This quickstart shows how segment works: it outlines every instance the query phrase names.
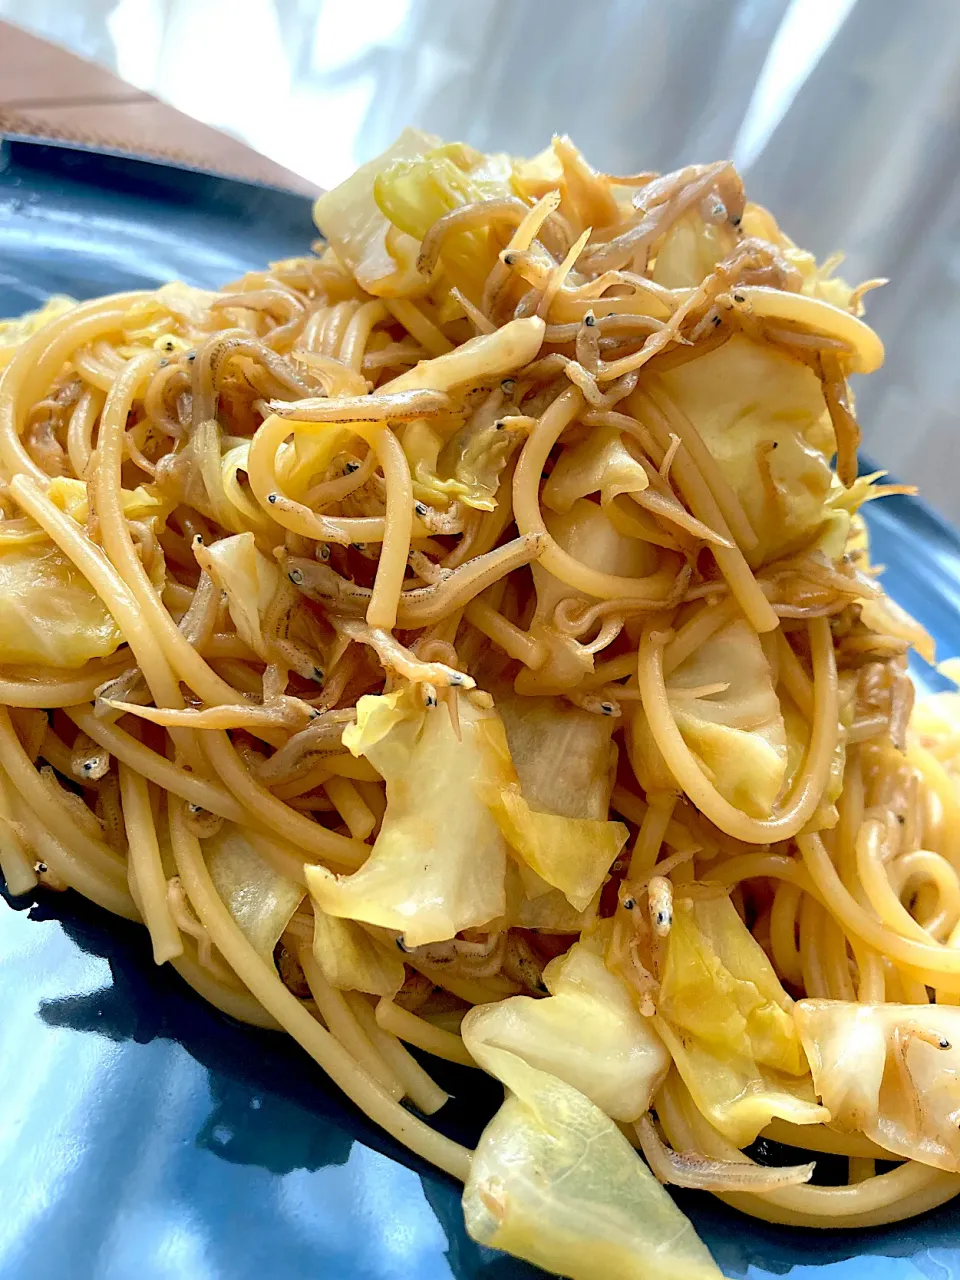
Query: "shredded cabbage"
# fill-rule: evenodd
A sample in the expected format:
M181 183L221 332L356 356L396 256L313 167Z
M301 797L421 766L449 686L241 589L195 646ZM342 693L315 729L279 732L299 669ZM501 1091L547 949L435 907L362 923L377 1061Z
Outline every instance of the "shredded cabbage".
M487 1044L478 1045L480 1065L500 1079L509 1091L505 1102L480 1138L462 1198L467 1231L481 1245L502 1249L551 1272L580 1280L702 1280L721 1275L692 1227L610 1119L575 1088L531 1066L514 1054Z

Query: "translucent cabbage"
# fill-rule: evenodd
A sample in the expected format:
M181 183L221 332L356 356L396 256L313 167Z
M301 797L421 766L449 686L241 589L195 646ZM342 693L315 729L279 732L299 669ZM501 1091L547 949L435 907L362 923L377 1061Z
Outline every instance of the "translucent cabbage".
M481 1136L462 1198L467 1231L478 1243L503 1250L554 1273L580 1280L703 1280L721 1275L692 1227L610 1119L577 1090L504 1050L480 1045L480 1065L500 1079L509 1091L505 1102Z
M112 617L79 570L56 546L44 540L22 544L0 544L0 662L76 669L94 658L104 658L115 651L123 638Z
M692 209L675 222L665 237L657 253L652 276L655 282L669 288L691 288L699 285L727 253L719 226L708 224Z
M831 1115L816 1104L806 1058L790 1011L792 1005L763 950L746 928L731 902L724 894L712 897L675 898L672 925L666 943L659 993L657 1027L699 1109L719 1131L740 1147L749 1144L774 1115L798 1124L828 1121Z
M321 909L331 914L376 924L402 934L410 947L454 937L460 930L484 925L505 912L506 846L498 826L478 792L502 788L513 780L505 771L502 756L490 739L489 724L500 725L494 713L478 709L465 695L458 695L459 737L446 706L425 707L416 689L406 687L387 695L362 697L359 702L357 723L344 732L344 743L355 756L364 755L387 782L387 806L380 832L367 862L351 876L338 877L320 867L307 867L310 892Z
M577 500L593 493L599 493L604 507L619 495L641 492L649 487L649 479L645 470L627 449L618 430L612 427L596 427L577 445L563 450L542 490L542 500L547 507L561 514L568 512Z
M437 220L461 206L483 200L511 196L512 161L506 155L485 155L461 143L439 145L422 156L407 160L397 159L387 166L381 166L374 180L373 191L378 208L398 230L420 242ZM439 253L446 276L475 302L479 302L485 280L501 246L486 229L453 231L446 238Z
M253 533L248 532L225 538L197 551L198 562L205 568L219 588L225 592L229 612L239 637L264 660L269 660L261 627L261 620L280 583L280 571L275 563L258 550Z
M660 375L661 383L679 409L688 416L738 497L759 540L759 553L765 561L810 543L833 513L825 505L833 481L829 460L836 447L819 380L806 365L774 349L737 335L719 348Z
M326 980L336 989L360 991L381 996L392 997L403 985L405 974L404 965L395 948L390 950L353 921L329 915L314 902L314 928L313 953Z
M121 489L121 500L124 514L128 519L147 522L158 520L162 523L175 505L173 501L157 492L150 487L142 485L133 490ZM83 481L65 477L55 477L49 484L47 495L55 504L79 523L85 523L89 514L88 485Z
M524 667L516 678L515 687L518 694L557 694L576 687L594 667L593 657L580 643L558 630L554 623L555 608L564 601L571 600L586 608L595 601L562 582L535 562L531 565L537 596L536 610L529 629L530 635L544 645L548 655L543 665L536 669ZM564 515L545 512L545 523L549 532L563 550L590 568L625 577L645 577L657 569L658 553L652 545L619 532L602 509L588 499L578 499Z
M423 468L415 469L415 477L434 492L444 497L458 498L468 506L478 510L494 511L502 472L513 454L527 437L525 428L516 424L524 420L507 418L478 428L468 421L439 452L436 461L436 475L422 474Z
M668 700L682 736L708 778L728 801L751 816L768 817L786 777L788 757L785 725L770 668L756 633L740 618L720 629L672 672L667 681ZM642 786L655 791L663 782L659 772L663 767L643 711L638 709L631 719L628 731L628 749Z
M534 811L525 800L518 785L510 785L496 794L487 796L489 806L508 844L530 869L550 885L561 890L572 906L579 911L585 910L594 898L628 837L628 829L624 824L613 821L571 818Z
M388 165L381 165L374 181L374 196L378 206L387 218L402 231L418 240L422 239L437 220L462 205L511 194L512 161L505 155L485 155L462 143L455 142L436 146L422 155L410 159L396 158Z
M607 969L602 959L577 943L568 953L547 964L543 977L551 996L542 1000L524 995L472 1008L464 1018L460 1031L471 1054L475 1045L491 1045L517 1055L530 1065L554 1076L580 1091L612 1119L627 1122L637 1120L647 1109L670 1064L670 1057L648 1019L642 1018L622 981Z
M553 888L530 868L521 869L518 863L509 860L506 881L506 921L509 926L524 928L546 933L579 934L594 922L601 894L596 895L582 912L572 906L561 891Z
M386 240L390 224L374 198L374 179L380 171L395 162L414 160L439 145L439 138L407 127L387 151L361 167L343 183L318 198L314 205L313 216L318 229L326 238L343 264L354 273L359 284L368 292L378 296L395 296L406 291L397 279L400 264L388 249ZM410 284L419 281L414 267Z
M273 966L273 950L305 895L303 888L276 872L247 841L241 829L226 822L217 835L203 841L204 854L211 877L221 898L240 929L267 964Z
M892 1153L952 1172L960 1172L960 1008L941 1005L862 1004L828 1000L803 1000L794 1005L794 1017L812 1069L815 1088L836 1127L865 1134Z
M616 723L612 718L587 712L559 699L544 697L519 697L506 690L496 694L496 703L523 794L533 810L574 818L607 819L616 765L616 749L611 740Z
M480 792L492 812L507 842L520 861L521 874L530 898L535 898L552 887L560 890L578 913L586 910L602 886L611 866L627 839L628 830L622 823L601 819L567 816L535 808L523 792L514 769L505 729L498 720L491 720L486 727L490 742L502 759L501 782L497 787L483 785ZM608 735L603 755L603 785L608 795L611 751ZM528 755L524 771L533 778L534 793L540 770L531 767ZM584 803L566 799L560 806L567 810L584 808ZM549 718L542 714L535 717L544 727ZM512 706L509 694L502 705ZM542 805L543 794L537 796Z

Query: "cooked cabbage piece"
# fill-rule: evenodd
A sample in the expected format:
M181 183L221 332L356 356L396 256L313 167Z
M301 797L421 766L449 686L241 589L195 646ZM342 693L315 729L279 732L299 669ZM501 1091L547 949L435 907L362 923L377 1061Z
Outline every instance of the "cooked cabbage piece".
M534 696L519 697L505 690L497 693L496 704L503 723L510 752L524 796L533 810L572 818L607 819L617 753L611 739L616 722L612 718L587 712L560 699Z
M198 548L198 561L208 572L216 584L226 595L229 613L240 638L263 659L269 661L261 625L262 620L280 581L280 572L276 564L258 550L253 533L247 532L222 539L205 548Z
M534 808L515 774L505 729L499 722L489 721L488 735L503 759L502 776L511 780L496 787L483 786L480 791L517 859L528 898L535 899L552 888L559 889L577 912L584 912L594 900L629 833L624 824L603 819L567 816ZM596 780L585 775L600 766L603 770L602 787L609 794L611 754L608 732L580 731L581 748L590 743L589 754L571 762L570 778L577 774L588 787ZM550 757L550 719L543 707L532 711L533 720L546 730L540 742ZM545 796L536 786L543 776L540 764L534 765L529 753L523 766L542 805ZM577 736L578 729L559 711L555 722L562 738ZM557 801L564 810L581 809L592 800L587 794L578 802L566 797ZM515 705L509 693L500 701L505 708ZM514 722L525 717L522 709L515 714ZM545 798L555 799L555 791Z
M756 632L740 618L720 629L672 672L667 681L668 700L681 734L709 780L730 803L754 817L768 817L786 778L788 755L784 720L768 662ZM628 731L628 749L639 778L647 790L657 790L664 765L641 708L632 716Z
M330 915L314 902L314 928L313 953L326 980L336 989L360 991L386 997L393 997L403 984L405 972L403 963L395 948L389 949L354 921Z
M619 430L613 427L596 427L577 445L563 450L542 490L542 501L552 510L562 514L568 512L577 500L593 493L599 493L604 507L619 495L642 492L649 487L649 479L644 468L626 448Z
M646 1111L669 1066L671 1059L648 1019L642 1018L622 981L607 969L602 959L579 943L545 967L543 978L551 996L542 1000L522 995L471 1009L462 1022L461 1033L468 1048L485 1043L512 1052L534 1067L560 1079L580 1091L613 1120L632 1122Z
M413 947L454 937L461 930L485 924L505 912L506 844L479 791L499 790L513 780L504 770L502 755L491 743L489 721L500 727L495 713L478 709L465 695L458 695L459 737L446 706L425 707L416 689L407 687L389 694L360 698L357 723L344 731L344 743L356 756L364 755L387 782L387 809L370 858L353 875L339 877L320 867L306 868L311 895L323 910L333 915L363 921L403 933L406 945Z
M354 273L358 282L367 292L380 296L395 296L406 291L396 283L403 264L389 251L386 235L391 225L374 198L374 180L379 173L393 162L414 160L439 145L439 138L408 127L384 153L361 167L343 183L318 198L313 209L314 221L333 249L340 261ZM415 262L416 249L411 256Z
M77 669L92 659L109 656L122 643L122 636L111 615L82 574L60 550L46 539L24 543L0 543L0 662Z
M659 993L657 1026L697 1106L718 1130L740 1147L749 1144L774 1115L799 1124L827 1121L831 1114L816 1104L808 1064L791 1013L792 1004L762 948L748 931L728 897L723 896L674 899L673 922L667 940Z
M759 554L764 562L804 546L815 538L826 521L843 516L826 505L832 482L830 458L836 446L819 379L806 365L774 349L735 334L724 346L660 375L660 385L693 424L738 497L759 540Z
M498 793L485 792L490 809L510 847L521 860L521 874L528 867L547 885L559 889L577 911L584 911L595 897L628 837L628 828L620 822L573 818L536 812L529 806L516 784L502 788ZM530 881L525 877L528 896L538 897L538 887L531 891Z
M120 494L124 515L131 520L162 523L175 504L150 486L139 485L133 490L122 488ZM85 482L67 477L56 477L50 483L47 494L53 502L79 523L85 523L89 514L89 502L88 487Z
M203 841L204 853L209 871L217 890L238 926L265 962L272 967L274 949L304 896L303 888L276 872L247 841L241 829L226 822L217 835Z
M863 1004L829 1000L801 1000L792 1010L813 1074L814 1086L837 1128L861 1132L892 1153L952 1172L960 1172L960 1008L942 1005Z
M721 1275L691 1225L630 1146L615 1124L577 1089L532 1066L513 1053L485 1044L478 1046L480 1064L503 1082L508 1091L506 1100L480 1138L462 1198L467 1231L480 1244L504 1250L556 1274L579 1280L702 1280Z

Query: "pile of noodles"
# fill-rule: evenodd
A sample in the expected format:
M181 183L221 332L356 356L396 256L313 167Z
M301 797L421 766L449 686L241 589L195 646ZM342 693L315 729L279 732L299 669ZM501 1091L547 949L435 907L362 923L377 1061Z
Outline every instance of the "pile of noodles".
M857 477L858 432L846 375L877 368L883 348L860 318L862 297L793 246L726 163L622 178L595 173L567 139L526 165L406 135L395 151L318 205L328 243L209 293L178 285L75 303L61 298L0 332L0 862L11 894L69 887L149 930L155 955L228 1015L289 1033L369 1116L420 1156L467 1181L473 1153L425 1123L447 1098L409 1046L470 1066L485 1055L460 1024L505 1001L520 1012L510 1052L523 1058L523 1019L562 999L551 973L572 948L596 958L664 1055L639 1106L606 1108L662 1180L711 1189L748 1214L787 1224L858 1227L920 1214L960 1191L959 1153L918 1096L914 1051L947 1052L960 983L959 727L947 702L911 726L910 644L929 654L926 635L882 595L857 507L887 489ZM880 1050L879 1104L832 1110L815 1062L824 1010L908 1006ZM757 1138L850 1161L845 1185L819 1185L808 1165L772 1169L741 1151ZM684 991L731 1009L712 1029L683 1018ZM700 985L682 989L680 920ZM757 1047L764 1036L795 1044L798 1060ZM504 1236L492 1240L551 1266L550 1258ZM578 1084L540 1056L534 1067Z

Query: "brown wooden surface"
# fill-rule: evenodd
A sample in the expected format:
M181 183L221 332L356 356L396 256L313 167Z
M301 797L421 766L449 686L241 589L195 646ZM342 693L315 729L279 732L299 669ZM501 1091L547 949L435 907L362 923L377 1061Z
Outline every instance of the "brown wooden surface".
M107 147L139 155L157 157L313 194L318 191L311 183L254 151L241 141L197 121L128 84L106 70L0 20L0 133L23 133Z

